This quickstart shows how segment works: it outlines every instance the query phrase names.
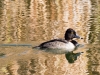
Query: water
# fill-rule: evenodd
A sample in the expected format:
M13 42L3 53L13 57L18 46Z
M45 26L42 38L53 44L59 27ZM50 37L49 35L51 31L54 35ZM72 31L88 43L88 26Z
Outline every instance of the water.
M100 38L99 15L100 8L99 4L99 0L94 0L96 1L90 0L77 0L73 1L69 0L0 0L0 75L51 75L100 75L100 57L99 52L100 54L99 46L100 42L99 38ZM36 46L43 42L48 40L60 38L64 38L64 34L67 28L73 28L83 39L75 39L79 44L83 44L85 46L81 48L80 48L72 53L74 55L66 55L69 58L65 58L65 54L55 54L38 50L32 49L33 46ZM67 59L71 59L73 63L69 63ZM77 54L77 53L82 52L84 52L81 54ZM76 53L78 57L74 56Z
M100 45L99 47L100 41L100 27L99 22L100 24L100 20L99 16L100 18L99 14L100 16L99 10L100 12L100 7L99 9L100 5L97 3L100 3L99 1L92 1L92 12L91 19L90 24L91 22L90 31L89 38L89 42L91 45L91 46L87 52L88 53L87 57L89 58L88 65L89 75L100 75L100 62L99 58L100 60L100 54L99 56L100 52Z

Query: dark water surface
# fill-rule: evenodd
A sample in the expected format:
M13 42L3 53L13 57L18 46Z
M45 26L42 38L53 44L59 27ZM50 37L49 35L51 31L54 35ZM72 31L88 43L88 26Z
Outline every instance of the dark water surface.
M90 49L86 52L88 53L87 57L89 58L88 65L89 75L100 75L100 17L99 19L100 15L100 12L99 14L100 10L100 4L99 6L100 1L95 0L97 1L92 0L92 13L90 21L91 25L90 27L89 42L91 45L92 46L88 48Z
M69 0L0 0L0 75L51 75L100 75L100 44L100 15L100 1L98 0L87 0L89 1L83 0L77 0L73 1ZM84 44L84 47L78 49L75 53L80 52L85 52L80 55L76 58L78 59L74 61L75 62L70 64L66 59L64 54L58 55L60 54L56 54L48 53L43 51L32 49L32 47L37 45L43 42L48 40L60 38L64 38L64 34L67 28L73 28L80 36L84 38L85 39L74 39L79 42L77 43ZM72 56L67 55L71 58ZM73 58L70 60L74 60Z

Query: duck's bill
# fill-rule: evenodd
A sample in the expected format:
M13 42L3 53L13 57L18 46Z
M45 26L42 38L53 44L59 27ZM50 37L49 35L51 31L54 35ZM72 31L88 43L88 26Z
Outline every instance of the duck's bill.
M75 35L74 38L82 39L84 38L79 37L81 36Z

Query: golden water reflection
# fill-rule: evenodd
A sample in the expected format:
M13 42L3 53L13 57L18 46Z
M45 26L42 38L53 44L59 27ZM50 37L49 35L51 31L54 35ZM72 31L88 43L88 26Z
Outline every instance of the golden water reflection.
M88 56L87 57L89 58L88 65L89 75L100 75L100 59L99 61L100 57L100 44L99 46L100 42L100 12L99 14L100 10L100 4L99 6L100 0L94 0L96 1L92 0L92 13L90 21L91 24L89 38L89 42L91 45L91 46L87 52L88 52Z
M95 19L94 20L94 16L99 18L98 15L94 15L93 16L94 12L91 13L91 7L91 3L95 3L97 2L92 2L89 0L74 0L76 1L68 0L1 0L0 3L0 44L8 44L12 43L17 44L32 44L30 45L35 46L43 42L51 39L60 38L64 38L64 34L67 28L73 28L78 34L84 38L83 40L76 40L80 43L86 45L90 43L90 46L89 46L85 48L79 48L76 52L80 51L84 52L83 54L79 56L77 60L73 64L69 64L67 60L66 59L64 54L60 55L34 50L30 47L0 47L0 75L33 75L31 74L40 75L74 75L72 74L79 75L88 75L88 74L92 75L95 73L99 75L99 67L99 54L98 56L99 50L95 48L94 47L94 46L91 46L91 42L93 44L98 43L99 33L99 19ZM92 61L98 61L96 64L98 66L95 66L96 70L96 71L90 66L94 66L94 62ZM93 5L100 5L98 4L92 4ZM96 58L97 56L97 60L93 60ZM99 11L95 12L97 13L98 12L99 14ZM99 6L97 6L98 8L99 10ZM91 19L90 15L92 15ZM86 56L88 55L88 59ZM86 53L87 50L88 54Z

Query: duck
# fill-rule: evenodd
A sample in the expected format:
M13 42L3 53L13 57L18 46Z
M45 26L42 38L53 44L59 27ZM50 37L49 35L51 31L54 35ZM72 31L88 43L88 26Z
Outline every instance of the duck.
M71 28L68 28L65 33L65 37L64 35L65 39L55 39L44 42L37 46L33 47L33 48L41 50L48 52L50 52L58 54L66 54L66 53L74 51L78 46L78 45L77 41L73 40L73 38L78 38L79 40L80 36L77 35L75 30Z

